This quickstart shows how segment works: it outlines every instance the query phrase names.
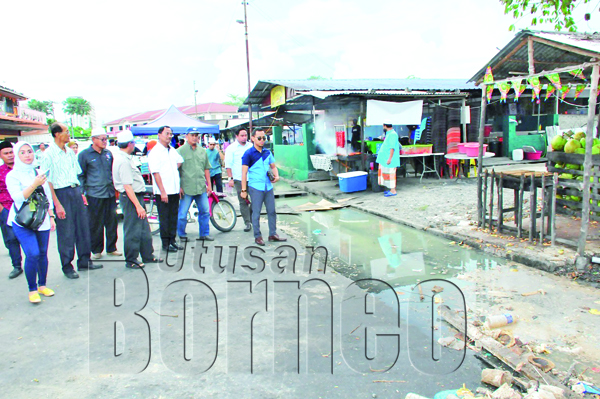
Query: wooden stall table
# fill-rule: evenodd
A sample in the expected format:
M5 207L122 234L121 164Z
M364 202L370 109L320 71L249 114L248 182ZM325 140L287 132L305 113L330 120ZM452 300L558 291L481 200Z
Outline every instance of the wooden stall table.
M456 160L460 161L471 160L477 160L479 156L469 156L464 153L452 153L444 155L446 156L444 157L449 160ZM486 152L483 154L483 158L490 158L495 156L495 153L491 152ZM460 179L460 172L461 168L459 166L459 170L457 174L456 180ZM463 176L467 177L466 176L463 169Z
M428 173L435 173L438 177L438 179L442 179L437 170L437 156L443 156L445 153L425 153L423 154L406 154L400 155L400 159L412 159L420 161L422 165L423 169L420 178L420 183L424 175ZM426 165L426 157L433 157L434 168L431 168ZM415 170L415 178L416 176L416 167Z

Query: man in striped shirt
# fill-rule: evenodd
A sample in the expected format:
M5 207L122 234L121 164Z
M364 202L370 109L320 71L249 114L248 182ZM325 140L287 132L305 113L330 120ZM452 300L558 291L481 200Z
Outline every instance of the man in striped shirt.
M66 145L70 140L70 134L66 125L59 123L53 123L50 128L54 141L49 146L41 160L40 173L48 173L48 182L51 190L55 208L57 241L63 273L70 279L75 279L79 277L72 264L75 254L76 246L78 257L77 264L78 270L90 270L102 268L104 266L93 264L90 258L91 252L91 243L88 216L86 208L87 202L82 193L78 176L82 172L75 153Z

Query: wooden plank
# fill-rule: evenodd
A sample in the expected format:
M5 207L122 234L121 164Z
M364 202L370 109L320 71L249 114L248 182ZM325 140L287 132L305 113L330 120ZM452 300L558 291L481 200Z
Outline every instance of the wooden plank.
M490 215L489 224L490 231L493 231L493 211L494 193L495 173L495 169L492 169L492 171L490 183L490 195L489 208L490 206L489 215Z
M592 156L593 136L592 132L594 127L596 107L598 91L598 85L600 69L599 65L594 65L592 72L590 94L588 101L588 113L586 143L586 150L584 158L583 204L580 234L578 244L578 255L584 256L586 243L589 227L590 213L590 181L592 166Z
M543 245L544 239L544 233L546 213L546 177L545 175L541 177L542 181L541 202L541 216L540 235L539 240L540 238L540 243L542 243Z
M478 195L477 201L478 226L481 227L482 223L482 199L481 195L482 183L482 176L483 144L484 133L486 117L487 98L486 97L486 86L485 83L482 87L481 100L480 116L479 133L479 149L477 169L477 181L478 189L477 187Z
M533 39L530 35L527 39L528 51L528 71L529 75L535 74L535 67L534 50L534 46Z
M491 337L484 334L478 328L445 305L440 305L438 309L442 317L451 325L460 332L481 344L483 348L492 354L515 372L520 373L526 377L544 384L552 385L560 388L564 390L567 396L572 391L564 385L550 373L544 373L528 362L528 357L533 353L524 351L522 355L518 355Z
M506 82L509 82L515 79L519 79L526 80L529 78L537 76L538 77L542 77L549 74L556 73L560 73L569 72L576 69L586 69L592 66L597 64L597 62L587 62L577 65L573 65L566 67L558 68L548 71L544 70L541 72L533 74L528 74L524 73L521 75L515 75L509 78L495 80L489 84L495 84L495 85ZM597 53L596 55L593 57L597 57Z
M535 239L536 231L536 225L537 203L537 190L535 186L535 176L532 174L530 177L531 184L530 187L530 225L529 240L531 243Z
M558 174L554 172L553 181L553 188L551 201L550 220L549 222L551 230L551 245L554 246L556 241L556 200L558 180Z
M503 200L503 175L504 174L500 173L498 181L498 211L497 232L500 234L502 230L503 224L504 210L503 205L504 207Z
M486 228L487 212L487 200L488 178L488 170L486 169L484 173L483 197L482 200L482 217L483 223L482 228L484 229Z
M570 154L562 152L552 151L547 153L547 157L549 162L558 163L566 163L582 165L585 159L585 154ZM600 165L600 155L592 155L592 163L595 165ZM592 147L587 147L587 134L586 137L586 149Z
M518 223L517 229L518 227L518 237L522 239L523 209L523 203L525 179L524 175L521 175L520 180L519 198L518 205L518 212L519 216Z

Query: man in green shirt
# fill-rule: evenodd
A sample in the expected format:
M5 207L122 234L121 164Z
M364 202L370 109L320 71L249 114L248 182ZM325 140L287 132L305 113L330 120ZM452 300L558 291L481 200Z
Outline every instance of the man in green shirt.
M180 194L181 199L179 204L178 219L178 235L182 241L187 241L186 229L188 212L192 202L194 200L198 209L199 235L198 240L214 240L209 234L209 224L210 218L208 198L212 191L210 180L210 172L211 166L206 153L205 149L198 145L199 139L199 132L197 128L188 128L186 138L186 143L177 150L184 160L180 170L181 185Z

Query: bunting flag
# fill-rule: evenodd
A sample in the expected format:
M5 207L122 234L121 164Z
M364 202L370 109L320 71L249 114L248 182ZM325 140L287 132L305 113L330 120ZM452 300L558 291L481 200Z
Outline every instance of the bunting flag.
M571 88L570 87L569 85L565 85L560 88L562 89L559 89L560 93L560 99L564 101Z
M513 101L517 102L521 95L526 89L526 85L522 84L521 83L518 90L519 91L515 90L515 100Z
M507 95L511 88L511 86L509 82L502 82L501 84L500 82L499 88L501 95L501 102L502 102L506 103Z
M545 76L552 84L556 89L560 91L562 86L559 74L557 73L553 73Z
M579 78L583 80L587 80L584 74L583 73L583 69L579 68L581 69L576 69L572 71L568 72L575 77Z
M581 93L585 90L586 86L585 84L580 84L576 86L575 97L573 98L577 99Z
M556 89L554 85L550 84L548 86L547 84L547 89L546 93L545 100L546 101L550 98L555 91Z
M487 85L486 88L486 95L488 103L491 101L494 86L493 84L494 80L492 72L491 67L488 66L486 70L486 71L483 82Z
M515 97L514 101L517 102L520 96L523 92L525 89L525 85L521 85L522 79L515 79L511 81L511 84L515 93Z
M539 78L540 77L534 76L528 79L528 81L532 88L533 88L533 92L532 101L539 99L541 90L541 84Z

